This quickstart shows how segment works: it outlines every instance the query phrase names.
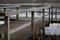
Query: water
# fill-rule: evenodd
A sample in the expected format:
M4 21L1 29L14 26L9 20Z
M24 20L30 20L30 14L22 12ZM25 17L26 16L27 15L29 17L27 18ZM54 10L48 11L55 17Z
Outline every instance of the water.
M53 23L52 25L51 23L49 27L45 27L45 34L50 35L60 35L60 23Z

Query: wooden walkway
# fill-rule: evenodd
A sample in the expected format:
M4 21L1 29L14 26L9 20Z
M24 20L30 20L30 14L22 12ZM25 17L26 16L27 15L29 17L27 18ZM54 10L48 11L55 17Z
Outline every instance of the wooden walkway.
M50 13L52 16L51 19L53 19L53 6L50 5L48 6L47 4L46 6L42 6L42 7L33 7L28 9L19 9L19 7L20 5L17 5L15 6L14 4L13 6L10 6L9 5L5 7L0 7L0 8L3 8L4 10L3 12L0 12L0 16L3 16L5 21L5 25L2 25L1 27L5 27L5 30L4 31L5 33L4 34L5 34L5 40L10 40L11 39L11 40L15 40L15 39L18 40L19 39L19 37L22 37L24 35L24 37L22 38L22 40L25 38L25 35L26 35L28 38L29 34L28 34L28 36L26 34L23 34L23 33L28 33L28 32L25 32L30 30L27 30L27 29L29 29L29 28L27 28L27 26L29 26L30 25L31 27L30 27L31 28L31 33L33 35L33 40L34 40L34 31L37 30L35 29L35 22L37 22L37 20L40 26L40 28L38 27L40 29L41 28L41 29L43 29L43 32L44 32L44 26L47 25L48 23L50 23ZM19 20L19 15L18 14L19 14L19 12L31 12L31 21L29 22L29 21L27 21L25 22L25 21L22 22L21 20ZM40 19L39 21L38 19L34 19L34 13L35 11L41 11L41 10L43 11L42 20ZM48 8L49 9L49 14L46 14L49 15L49 18L48 18L49 20L48 21L47 20L44 20L44 17L47 16L45 15L45 8ZM16 21L12 21L10 22L10 17L9 17L10 15L16 15L16 19L17 19ZM9 12L6 11L7 10L7 8L16 8L16 10L10 11ZM26 27L27 29L24 30L24 29L22 29L23 30L22 32L19 32L19 29ZM18 35L20 33L22 34L20 36ZM12 35L12 38L10 38L10 35ZM39 25L36 23L37 25L36 27ZM50 12L50 9L51 9L51 12ZM25 25L22 25L22 24L25 24ZM21 24L20 21L21 21ZM16 6L18 6L16 7ZM20 27L22 27L20 28ZM15 33L17 33L15 34ZM17 38L18 37L18 39ZM27 22L28 22L28 23ZM27 23L27 24L26 23ZM21 25L22 25L22 26ZM38 29L37 29L38 30ZM17 30L18 30L18 31ZM26 30L26 31L25 31ZM23 31L24 31L24 32ZM19 33L18 32L19 32ZM30 32L29 32L30 33ZM13 34L13 35L12 34ZM30 36L31 36L31 35ZM19 36L19 37L18 36ZM13 38L14 37L14 38Z
M31 32L31 20L28 20L29 18L27 18L27 20L15 20L15 21L10 22L10 32L9 33L11 34L11 40L13 40L14 39L14 40L19 40L19 39L29 39L27 38L29 36L29 37L32 36L32 32ZM42 20L40 18L37 18L35 19L35 22L34 21L35 25L34 28L36 31L39 29L43 26ZM4 27L4 25L1 25L0 27ZM46 24L49 22L45 21ZM17 38L15 39L15 37ZM39 25L41 25L39 26ZM20 35L18 36L18 35ZM19 37L20 36L20 38ZM22 18L23 19L23 18ZM25 26L24 26L25 25ZM30 33L31 33L31 34ZM26 38L25 38L26 37Z

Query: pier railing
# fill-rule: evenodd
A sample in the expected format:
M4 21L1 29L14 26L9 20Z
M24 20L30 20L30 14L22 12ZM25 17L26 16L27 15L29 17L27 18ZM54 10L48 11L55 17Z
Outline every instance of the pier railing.
M34 40L34 11L41 11L42 10L43 12L42 20L43 22L42 23L43 23L43 26L46 25L44 24L44 17L47 16L44 14L45 13L45 10L46 8L49 8L49 10L50 10L50 8L52 8L51 4L50 6L43 6L43 7L33 7L28 9L19 9L20 8L20 5L7 6L5 7L3 6L3 7L0 7L0 8L3 8L4 10L3 12L0 12L0 16L4 16L4 19L5 19L5 40L10 40L10 34L9 34L9 30L10 30L10 20L9 20L10 18L9 17L10 15L15 15L16 14L18 19L18 15L19 13L18 12L28 12L28 11L31 12L31 14L32 16L31 16L31 30L32 30L32 34L33 34L33 40ZM16 10L10 11L8 12L6 11L7 10L7 8L16 8ZM50 14L46 14L49 15L49 17L50 17ZM53 19L52 17L51 19ZM50 13L50 11L49 12ZM50 20L50 18L49 19ZM52 16L53 17L53 16ZM44 27L43 28L44 28Z

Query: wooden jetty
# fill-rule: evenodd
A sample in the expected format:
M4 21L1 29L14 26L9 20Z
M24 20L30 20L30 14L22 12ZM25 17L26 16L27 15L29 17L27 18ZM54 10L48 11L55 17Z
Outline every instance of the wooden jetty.
M12 34L15 34L17 32L18 32L17 29L20 29L21 23L26 25L25 26L22 26L22 28L25 27L28 25L28 26L31 25L31 35L33 35L33 40L34 40L34 35L35 33L34 33L34 22L36 22L34 18L34 13L35 11L41 11L42 10L43 12L42 20L39 20L40 23L41 29L43 29L43 32L45 33L44 31L44 26L47 25L48 23L50 23L50 13L52 17L51 17L51 19L53 23L53 6L52 5L49 6L50 5L42 6L42 7L33 7L28 9L19 9L20 5L12 5L12 6L10 6L8 5L8 6L5 6L6 7L2 6L2 7L0 7L0 8L3 8L4 9L4 11L0 12L0 16L3 16L4 17L5 24L0 26L3 27L3 28L1 28L2 29L4 28L4 35L5 35L5 40L15 40L15 39L13 39L13 37L15 37L16 35L14 36ZM23 22L19 20L19 17L18 14L19 14L19 12L31 12L31 20L30 21L27 21L27 25L26 22L24 21ZM48 20L44 20L44 17L47 16L45 15L45 10L47 8L49 9L49 14L46 15L49 15L49 19ZM16 20L15 21L12 21L10 22L10 17L9 17L10 15L16 15ZM6 11L8 7L10 9L10 8L16 8L16 10L13 10L13 11ZM10 39L10 35L12 35L11 37L12 37L12 39ZM50 9L51 9L51 12L50 12ZM16 40L18 40L17 38ZM26 15L28 15L26 14ZM20 23L20 22L22 22ZM22 34L22 32L21 33ZM38 21L38 20L37 20ZM27 28L28 29L28 28ZM16 29L16 30L15 30ZM22 30L22 29L21 30ZM25 29L26 30L26 29ZM14 33L15 32L15 33ZM24 33L24 32L23 32ZM27 32L26 32L27 33ZM22 35L23 36L23 35ZM13 37L12 36L13 36ZM24 36L25 37L25 36Z

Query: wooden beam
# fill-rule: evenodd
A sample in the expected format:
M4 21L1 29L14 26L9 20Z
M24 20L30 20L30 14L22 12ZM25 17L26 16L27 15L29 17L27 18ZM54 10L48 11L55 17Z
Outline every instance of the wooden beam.
M18 11L16 10L4 12L2 13L5 13L6 16L13 15L17 14L17 12L23 12L30 11L28 12L35 11L39 11L43 9L51 7L52 6L47 6L43 7L36 7L38 8L34 7L27 9L29 8L25 9L19 9ZM6 9L6 8L5 7L5 9Z
M10 40L10 34L9 33L10 27L9 23L10 25L9 17L7 16L5 16L5 40Z
M13 8L20 7L20 5L1 5L0 9L1 8Z
M34 40L34 11L32 11L31 14L31 27L32 31L33 39Z

